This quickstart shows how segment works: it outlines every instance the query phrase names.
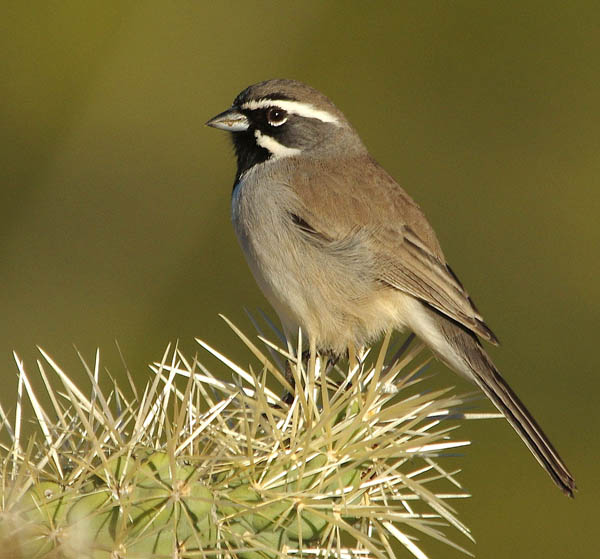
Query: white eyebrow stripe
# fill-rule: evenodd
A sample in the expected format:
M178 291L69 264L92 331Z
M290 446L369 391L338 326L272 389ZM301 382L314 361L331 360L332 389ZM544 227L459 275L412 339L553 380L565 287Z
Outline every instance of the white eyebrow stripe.
M263 134L259 130L255 130L254 134L258 145L269 151L275 159L294 156L301 153L301 149L287 147L281 144L271 137Z
M318 109L310 104L287 100L262 99L258 100L252 100L242 104L241 109L254 110L262 108L277 107L284 109L289 113L308 118L313 118L326 123L340 124L338 118L326 111Z

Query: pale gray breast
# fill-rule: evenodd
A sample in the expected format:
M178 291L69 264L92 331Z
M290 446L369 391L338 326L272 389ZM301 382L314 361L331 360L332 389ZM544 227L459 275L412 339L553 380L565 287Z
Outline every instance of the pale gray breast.
M326 328L328 338L339 332L343 322L349 327L348 314L353 309L348 307L368 299L373 290L374 281L372 260L367 244L360 233L334 240L324 240L306 233L293 218L302 204L296 193L282 178L281 167L289 163L280 161L271 171L268 164L251 169L235 188L232 200L232 218L236 232L251 270L258 284L279 315L286 329L296 332L298 324L313 334Z
M286 292L294 291L294 286L301 272L296 251L298 247L298 234L291 219L290 210L296 205L294 192L270 172L269 164L263 165L259 164L249 170L235 187L232 197L232 219L235 231L253 275L267 298L279 311L283 312L282 306L287 306Z
M268 165L260 164L252 168L244 174L236 185L232 194L232 220L235 230L244 250L248 250L252 252L273 251L277 249L277 236L289 228L289 210L293 205L294 193L284 184L278 180L269 172Z

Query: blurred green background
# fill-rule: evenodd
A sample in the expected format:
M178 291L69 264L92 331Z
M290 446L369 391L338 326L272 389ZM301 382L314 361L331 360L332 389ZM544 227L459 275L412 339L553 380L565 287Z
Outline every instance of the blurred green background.
M125 378L114 340L118 340L130 369L146 379L145 364L160 357L167 342L178 339L188 355L197 351L192 338L199 336L244 364L251 358L217 315L220 311L248 330L244 307L271 311L250 276L229 223L229 201L235 165L227 136L202 126L205 120L226 108L245 85L276 76L303 80L328 94L353 122L373 154L422 205L438 233L449 260L504 345L490 350L498 365L559 448L576 477L581 491L573 502L561 495L504 422L481 422L460 428L460 436L472 438L460 478L475 497L456 506L479 543L469 549L487 559L514 557L574 558L595 556L600 452L597 412L600 386L597 332L600 315L599 249L600 243L600 5L596 2L219 2L62 2L4 2L0 38L0 212L0 363L3 374L2 406L13 410L16 372L11 353L14 348L34 371L37 343L82 380L73 344L91 361L96 346L102 348L104 363L119 378ZM461 557L459 553L427 541L423 547L434 557ZM433 384L470 389L446 371Z

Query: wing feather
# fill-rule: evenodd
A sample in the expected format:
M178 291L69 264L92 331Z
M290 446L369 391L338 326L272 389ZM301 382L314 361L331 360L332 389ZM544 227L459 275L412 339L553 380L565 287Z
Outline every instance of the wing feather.
M305 164L299 167L289 183L294 189L297 199L293 212L294 220L305 233L309 231L321 244L334 243L360 235L363 242L369 243L373 255L374 277L393 288L413 296L432 308L494 344L498 343L497 338L487 326L464 287L447 264L435 233L420 208L400 186L368 154L351 158L342 164L338 161L317 161L310 172Z

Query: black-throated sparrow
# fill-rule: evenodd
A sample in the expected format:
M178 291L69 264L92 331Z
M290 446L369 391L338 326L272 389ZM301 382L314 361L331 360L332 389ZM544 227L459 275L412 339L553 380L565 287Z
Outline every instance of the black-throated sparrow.
M371 156L346 118L326 96L306 85L292 80L271 80L250 86L237 96L231 108L208 121L207 125L231 132L238 165L232 197L232 218L238 237L254 277L280 317L288 340L296 338L299 327L317 349L342 354L350 347L359 348L379 337L385 330L410 328L452 369L476 384L503 414L556 484L571 497L576 486L568 469L527 409L500 375L479 342L479 337L497 345L497 340L446 261L434 232L418 205Z

